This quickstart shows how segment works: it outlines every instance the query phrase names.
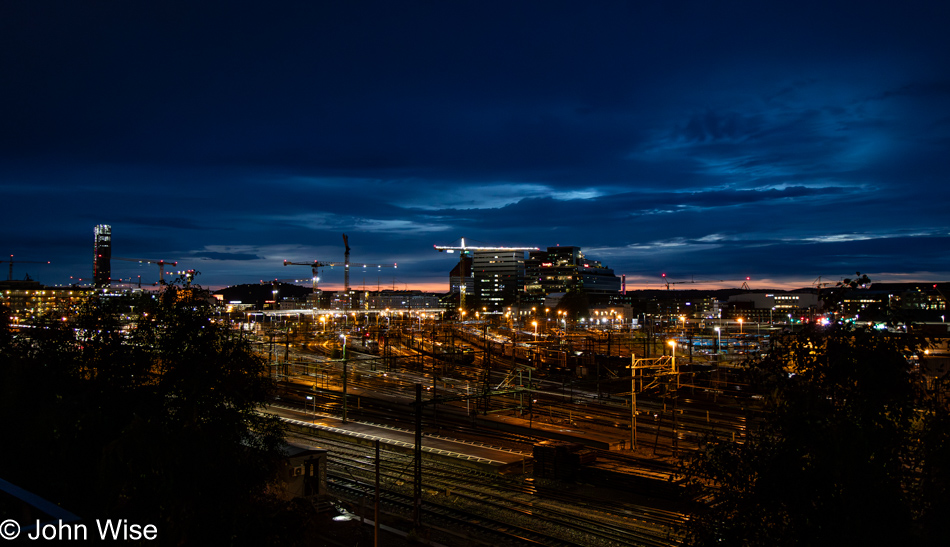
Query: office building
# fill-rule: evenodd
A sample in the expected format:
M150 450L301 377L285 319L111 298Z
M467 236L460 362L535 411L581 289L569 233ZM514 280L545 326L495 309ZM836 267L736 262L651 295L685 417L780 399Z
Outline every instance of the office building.
M526 276L525 290L529 295L542 296L554 293L563 293L573 290L579 290L588 295L603 295L619 293L621 286L621 279L614 274L613 270L603 265L598 261L585 257L580 247L572 246L548 247L546 251L531 251L525 263Z
M111 280L111 226L102 224L94 227L95 240L94 251L94 269L93 276L95 288L109 287Z
M450 293L457 294L461 291L461 287L464 283L466 295L474 295L474 281L472 277L472 257L462 257L459 263L454 266L450 273Z
M525 257L523 251L474 251L472 259L472 267L475 296L481 309L490 313L503 313L503 306L517 301L524 287L525 271Z

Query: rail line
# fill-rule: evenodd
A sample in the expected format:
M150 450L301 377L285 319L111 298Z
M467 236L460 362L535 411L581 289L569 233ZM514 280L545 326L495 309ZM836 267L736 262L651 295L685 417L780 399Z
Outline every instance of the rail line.
M677 545L683 520L682 514L621 501L604 499L580 494L559 492L551 487L540 487L536 480L520 481L448 465L426 462L424 506L427 512L471 523L478 522L478 526L490 530L508 530L507 542L517 538L524 544L563 545ZM329 475L342 494L357 492L364 497L373 481L374 463L369 449L320 438L320 445L332 446ZM411 459L405 455L381 451L381 477L392 503L405 509L409 479L407 475Z

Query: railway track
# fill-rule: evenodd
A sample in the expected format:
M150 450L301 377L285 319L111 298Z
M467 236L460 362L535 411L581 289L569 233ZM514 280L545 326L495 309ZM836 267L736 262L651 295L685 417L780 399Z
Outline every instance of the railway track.
M683 521L682 514L614 499L558 490L555 486L541 484L533 479L515 479L481 473L465 468L427 462L424 473L423 504L426 519L436 519L444 525L476 527L492 541L513 545L623 545L668 546L677 544ZM320 439L319 444L330 448L329 484L340 497L350 499L354 504L372 494L375 464L371 449ZM411 457L382 450L381 455L381 482L391 511L406 516L411 512Z

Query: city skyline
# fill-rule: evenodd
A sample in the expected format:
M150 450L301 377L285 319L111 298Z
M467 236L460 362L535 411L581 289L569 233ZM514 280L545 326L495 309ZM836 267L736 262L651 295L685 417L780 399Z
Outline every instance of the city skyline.
M950 275L950 224L945 205L950 194L950 38L945 31L950 6L931 2L853 4L848 2L631 4L459 3L444 6L283 2L264 9L253 3L89 6L54 2L10 5L0 20L0 58L6 68L0 141L0 229L4 235L0 258L44 263L14 264L14 280L26 274L50 286L92 277L93 226L112 225L112 256L178 262L177 268L201 271L197 283L214 288L266 280L310 277L306 268L284 268L281 262L344 261L343 233L348 233L352 263L399 264L377 276L350 274L350 286L446 291L457 256L438 253L431 247L459 242L507 246L576 246L626 279L628 289L665 288L665 281L716 281L707 287L799 288L865 273L874 281L945 281ZM112 262L113 276L158 281L154 266ZM342 288L342 269L325 269L320 286ZM698 282L675 288L707 288Z

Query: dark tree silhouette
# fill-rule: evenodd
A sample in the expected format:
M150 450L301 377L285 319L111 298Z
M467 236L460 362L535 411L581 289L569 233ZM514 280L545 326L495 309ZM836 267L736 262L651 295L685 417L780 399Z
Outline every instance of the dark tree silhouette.
M814 328L777 338L768 359L747 366L746 375L755 392L765 394L764 411L743 443L713 442L686 467L692 487L712 495L713 501L697 510L691 522L690 539L694 545L862 545L939 543L946 538L947 526L937 511L947 510L949 429L946 406L927 389L915 362L920 340L885 332L836 326L828 329Z
M589 306L590 306L588 297L581 289L575 288L570 288L559 301L556 310L566 312L567 317L574 321L590 315Z
M270 493L281 457L282 429L277 419L256 412L271 392L264 361L253 353L248 342L213 319L207 294L198 288L169 285L157 296L93 297L74 318L38 320L29 330L29 337L0 337L0 411L5 418L0 425L0 435L8 442L0 454L0 465L6 479L30 489L86 519L111 518L158 525L161 544L295 544L303 539L301 506L284 503Z

